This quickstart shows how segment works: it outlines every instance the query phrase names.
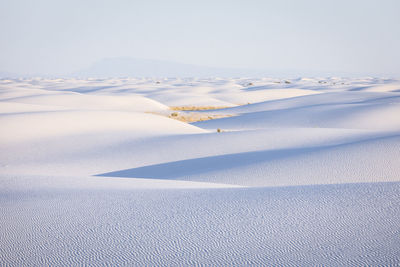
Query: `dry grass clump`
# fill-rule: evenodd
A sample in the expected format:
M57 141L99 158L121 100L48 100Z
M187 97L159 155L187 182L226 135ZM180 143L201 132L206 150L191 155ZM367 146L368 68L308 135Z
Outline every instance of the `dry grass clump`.
M154 112L145 112L147 113L164 116L177 120L188 123L192 123L196 122L222 118L229 117L233 115L211 114L203 112L194 112L192 111L214 110L228 108L228 106L176 106L174 107L170 107L170 110L175 111L168 115ZM177 111L183 111L181 113Z
M230 117L232 115L215 115L199 113L190 113L180 114L176 112L172 113L167 117L178 120L183 122L190 123L201 121L204 121L214 119L222 118L226 117Z
M181 111L191 111L208 110L215 110L219 109L230 108L227 106L174 106L169 108L172 110Z

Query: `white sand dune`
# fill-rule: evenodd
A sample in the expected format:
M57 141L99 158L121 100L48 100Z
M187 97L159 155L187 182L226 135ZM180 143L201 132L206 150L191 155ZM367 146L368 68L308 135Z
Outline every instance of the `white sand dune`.
M216 121L199 122L194 124L199 127L207 129L215 129L219 128L229 130L238 130L289 127L304 128L304 127L313 128L323 127L324 128L359 129L375 129L377 128L389 130L395 130L400 129L400 102L398 103L359 104L347 105L342 104L334 105L327 105L278 110L268 111L262 111L255 113L247 113L241 116L226 118Z
M207 265L314 265L337 266L372 265L400 265L399 208L400 196L400 81L374 78L346 79L332 77L289 79L174 79L26 79L0 80L0 265L22 266L61 265ZM168 106L228 107L223 109L194 111L205 115L222 114L230 117L187 124L164 116L176 112L190 116L192 111L171 111Z
M400 170L400 136L371 140L341 145L312 148L270 150L240 153L191 159L141 167L137 168L102 174L102 176L133 177L188 180L242 185L247 186L286 186L299 185L367 182L398 181Z
M217 120L201 122L193 124L199 127L209 129L255 129L270 128L293 127L305 127L312 128L321 127L325 128L356 129L400 129L400 95L391 93L384 94L378 93L363 93L346 92L342 93L330 93L291 98L283 100L263 102L251 105L247 105L219 111L219 113L232 113L238 116Z
M12 142L19 142L27 140L39 140L43 138L50 137L68 136L89 133L111 133L115 132L130 133L132 137L136 136L140 137L144 136L207 132L196 127L174 120L168 119L162 116L150 114L130 112L102 111L95 111L70 110L66 111L49 111L25 113L8 114L1 119L2 126L7 130L0 134L1 141L8 144Z

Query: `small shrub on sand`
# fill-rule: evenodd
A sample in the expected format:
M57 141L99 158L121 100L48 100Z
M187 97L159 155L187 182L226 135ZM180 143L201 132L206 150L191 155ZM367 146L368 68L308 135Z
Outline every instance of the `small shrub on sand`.
M173 112L172 114L171 112L171 117L177 117L178 116L178 112Z
M217 130L218 133L222 132L222 131L219 127Z

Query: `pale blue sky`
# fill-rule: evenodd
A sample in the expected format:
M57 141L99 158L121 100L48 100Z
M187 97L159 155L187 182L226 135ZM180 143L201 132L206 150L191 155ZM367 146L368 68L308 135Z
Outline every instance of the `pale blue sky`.
M214 67L228 67L283 70L293 70L310 75L323 73L327 75L346 74L385 76L400 76L400 0L269 0L225 1L211 0L193 1L111 0L107 1L95 0L0 0L0 70L21 73L43 73L52 74L72 72L86 67L99 59L113 57L133 57L168 60Z

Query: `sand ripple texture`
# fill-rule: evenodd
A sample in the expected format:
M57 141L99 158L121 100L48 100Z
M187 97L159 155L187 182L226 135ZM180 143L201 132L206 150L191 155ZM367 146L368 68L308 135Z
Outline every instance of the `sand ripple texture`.
M0 258L2 265L21 266L134 265L193 265L197 264L212 265L282 265L286 266L313 265L350 266L360 265L377 266L398 266L400 262L400 183L376 183L365 184L329 185L277 188L165 190L123 191L81 191L77 190L63 191L1 192L1 203Z

